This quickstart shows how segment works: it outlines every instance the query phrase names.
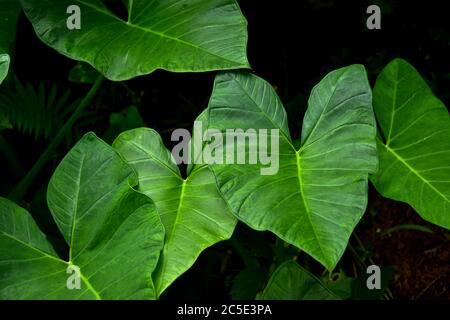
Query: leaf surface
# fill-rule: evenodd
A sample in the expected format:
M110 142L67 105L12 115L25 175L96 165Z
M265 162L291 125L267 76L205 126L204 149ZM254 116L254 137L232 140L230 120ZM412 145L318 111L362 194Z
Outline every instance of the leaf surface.
M289 261L284 263L277 268L270 279L266 287L262 293L258 298L262 300L339 300L339 298L323 284L320 280L303 268L297 263L293 261Z
M377 174L371 176L371 180L377 189L383 196L408 203L418 212L423 219L450 230L450 119L448 111L444 104L436 97L417 71L407 62L401 59L396 59L386 66L377 79L374 91L374 108L381 130L382 135L377 138L380 161L380 168Z
M223 131L240 128L246 130L279 129L279 150L273 149L273 167L278 157L278 171L271 175L262 175L261 168L271 166L261 163L262 152L258 147L258 142L248 143L245 139L246 164L215 164L211 166L216 176L220 191L237 217L256 230L270 230L284 240L304 250L329 269L333 269L345 250L349 237L365 210L367 202L368 174L376 171L377 161L375 141L376 128L371 103L371 92L364 68L358 64L331 72L313 89L303 123L301 146L298 150L293 146L288 130L286 113L273 88L265 81L249 73L236 72L222 73L217 77L209 106L209 127ZM257 152L259 159L257 165L248 163L249 154ZM236 143L234 147L224 142L224 152L232 152L242 145ZM259 141L265 141L270 146L272 135L269 130L267 139L260 135Z
M155 275L158 295L162 293L172 282L192 266L201 252L217 242L230 238L236 224L236 219L230 212L225 202L218 191L213 174L207 166L197 166L192 169L187 178L183 179L177 166L173 160L171 154L165 147L158 133L151 129L142 128L131 130L123 133L117 138L113 145L130 165L134 167L139 177L139 191L147 195L154 201L166 230L166 235L164 247Z
M50 181L47 195L49 208L59 228L70 247L69 260L65 261L57 255L28 212L5 198L0 198L0 298L5 299L155 299L156 294L151 275L156 266L164 238L164 229L154 205L149 198L133 190L130 186L135 184L137 177L133 171L112 148L90 132L80 140L61 162ZM69 289L70 275L67 267L79 267L80 281L80 289Z
M196 72L250 67L246 57L247 33L247 23L235 0L158 0L154 1L142 0L128 0L125 8L127 17L123 20L115 14L100 0L21 0L22 5L38 36L47 44L67 56L90 64L111 80L124 80L151 73L158 68L176 72ZM70 5L77 5L80 9L81 29L68 30L67 20L72 18L66 12Z

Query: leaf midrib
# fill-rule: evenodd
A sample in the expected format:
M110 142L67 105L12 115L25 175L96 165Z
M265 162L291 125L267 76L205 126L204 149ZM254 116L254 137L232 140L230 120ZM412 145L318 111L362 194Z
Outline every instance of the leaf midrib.
M398 85L400 81L400 79L398 79L399 69L400 68L398 64L396 66L396 74L395 79L397 79L394 84L393 93L393 98L391 112L390 124L388 134L386 141L386 146L388 146L390 142L390 140L391 134L393 130L393 126L395 118L395 109L397 102L397 97Z
M85 159L86 155L83 153L81 160L80 167L77 179L77 188L74 200L75 204L74 212L72 221L72 225L70 237L69 258L69 262L63 261L69 265L76 265L73 262L73 250L75 234L76 226L76 221L78 210L78 204L80 191L81 179L82 172ZM94 288L85 275L79 270L80 277L86 285L88 289L92 292L97 300L101 300L101 296Z
M161 294L167 287L167 284L162 283L162 279L164 279L165 270L167 265L167 260L164 256L164 254L171 245L173 241L174 237L174 231L176 227L179 222L180 212L182 208L182 205L185 194L185 190L188 178L182 180L181 186L181 190L180 192L178 205L176 211L176 216L171 229L170 235L164 245L162 257L161 258L162 264L160 269L162 270L161 275L156 281L157 283L157 295Z
M179 220L180 216L180 213L183 209L183 202L186 196L186 188L189 181L196 174L204 167L202 167L192 171L190 175L186 179L182 179L181 190L180 192L178 205L176 211L176 216L171 229L170 237L168 237L167 241L164 245L163 256L167 249L172 244L174 237L174 231L176 227L180 224ZM156 289L158 297L165 289L167 289L168 284L162 282L163 276L160 276L156 281L157 288ZM161 262L162 261L160 269L162 271L160 275L163 275L167 265L167 259L162 258Z
M0 231L0 234L2 234L10 238L15 241L16 241L30 249L37 252L41 255L45 257L56 261L60 263L62 263L68 266L72 265L72 263L71 263L49 254L44 251L29 244L14 236L4 232L5 231ZM80 277L86 285L89 290L93 293L97 300L101 300L101 296L100 295L94 288L87 278L82 274L82 273L80 269Z
M399 161L408 169L418 177L424 183L429 186L430 190L431 189L446 201L446 202L450 203L450 199L449 199L443 194L429 181L425 178L404 159L400 155L396 153L394 149L390 148L387 144L385 146L388 151L389 152Z
M324 107L321 111L319 117L311 130L304 139L303 141L302 137L301 136L301 140L305 143L301 143L301 147L302 147L307 144L307 142L309 139L313 134L319 125L323 117L326 113L326 111L339 85L342 78L346 72L343 72L343 73L339 75L335 83L335 85ZM317 90L319 85L316 86L318 87L313 88L313 90ZM327 75L322 81L326 79L329 75ZM308 102L308 109L309 107L309 100ZM302 129L303 129L304 124L303 122ZM311 95L312 97L312 93L311 91Z
M108 12L109 11L102 10L96 6L85 2L81 0L74 0L96 11L116 20L118 22L139 30L146 32L151 33L160 37L165 38L202 51L210 55L222 60L226 61L230 63L235 63L238 61L234 61L209 51L202 47L196 45L190 42L182 40L178 38L174 37L168 35L151 29L146 27L142 27L138 25L134 24L130 22L126 22L120 19L114 15Z
M291 139L289 135L289 132L285 132L281 126L277 125L274 121L261 107L258 103L253 97L243 86L240 81L237 80L235 76L232 79L241 89L245 94L257 108L262 115L270 122L275 129L277 129L282 132L283 136L287 139L289 143L291 143ZM271 85L269 84L263 83L266 85ZM280 104L279 106L284 109Z
M301 160L300 152L301 148L299 151L295 151L295 147L294 149L296 155L297 169L297 173L299 184L300 191L301 195L305 208L306 214L310 223L311 227L312 230L315 237L320 250L322 254L322 258L325 259L326 256L323 249L311 218L311 211L307 202L305 192L303 186L304 185L302 177Z
M134 141L130 141L131 144L135 147L141 151L147 156L150 158L150 161L153 160L171 172L174 176L180 180L184 181L179 171L178 172L176 171L165 162L163 160L156 156L150 151L145 149L135 142Z
M16 237L3 231L0 231L0 234L2 234L8 237L13 240L18 242L23 245L33 250L46 257L57 261L68 265L69 263L42 250L33 246L32 246L28 243L27 243Z
M76 221L78 209L78 203L80 190L81 180L81 176L83 168L85 158L85 154L82 155L82 156L78 174L77 180L77 189L76 191L74 200L75 204L73 216L72 220L72 224L70 237L69 258L69 263L72 263L73 257L73 253L74 237L76 226Z

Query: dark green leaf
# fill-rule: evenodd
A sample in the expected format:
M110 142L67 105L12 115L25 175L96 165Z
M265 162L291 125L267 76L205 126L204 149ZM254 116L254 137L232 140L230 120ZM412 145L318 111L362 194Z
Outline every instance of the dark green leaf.
M212 173L207 166L195 167L186 179L182 178L178 168L173 159L171 154L165 147L158 133L152 129L140 128L122 133L116 140L113 145L130 165L134 167L139 177L139 190L153 199L166 229L166 236L164 248L155 275L158 296L177 278L192 266L201 252L206 248L219 241L227 239L231 236L237 221L227 207L225 202L219 193Z
M258 298L262 300L339 300L339 298L331 291L317 278L304 269L297 263L293 261L282 263L273 274L262 294Z
M47 44L62 53L74 59L87 62L111 80L124 80L150 73L156 69L163 69L176 72L195 72L249 67L246 56L247 32L246 28L247 24L235 0L192 0L188 1L168 0L159 0L155 1L141 0L128 1L126 21L115 15L99 0L21 0L25 12L32 23L38 36ZM65 12L70 5L77 5L81 11L81 29L69 30L66 23L70 15Z
M371 92L364 68L358 64L331 72L313 89L303 124L301 147L297 150L292 144L288 129L285 111L275 92L269 84L258 77L245 73L222 73L216 79L213 93L209 105L209 127L222 130L237 128L245 129L279 129L279 171L271 175L262 175L262 165L246 164L216 164L212 165L221 192L237 217L256 230L270 230L281 238L305 251L329 269L333 269L344 252L350 235L363 214L367 205L368 174L376 171L377 161L375 142L376 127L371 105ZM247 154L252 151L249 146L245 146ZM269 131L267 141L272 137ZM278 150L274 150L275 159Z
M159 253L163 246L164 230L158 214L149 198L130 188L138 182L134 172L113 149L100 140L93 134L87 134L75 146L61 162L50 181L47 195L49 208L66 241L70 246L69 260L65 261L57 256L29 214L23 209L6 199L0 199L0 298L5 299L155 299L156 295L151 275L157 264ZM66 271L69 266L79 266L81 285L80 289L69 289L67 282L70 275Z

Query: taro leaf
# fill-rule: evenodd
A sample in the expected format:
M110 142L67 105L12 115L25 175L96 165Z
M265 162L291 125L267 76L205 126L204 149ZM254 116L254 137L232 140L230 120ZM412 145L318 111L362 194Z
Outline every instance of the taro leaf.
M284 263L277 268L271 277L264 291L258 297L258 299L265 300L340 300L338 296L337 296L331 291L317 278L306 270L302 268L299 264L294 261L290 261Z
M117 16L100 0L21 0L25 12L32 23L37 34L45 43L67 56L77 60L87 62L111 80L124 80L151 73L156 69L163 69L176 72L195 72L249 67L246 55L247 33L247 23L235 0L192 0L188 1L168 0L158 0L154 1L142 0L127 1L127 13L126 22ZM81 14L81 28L73 30L67 29L67 20L70 15L65 13L70 5L79 6Z
M0 85L8 74L10 63L11 58L10 56L12 45L15 40L17 19L19 15L20 11L20 3L16 0L0 0L1 15L0 18Z
M263 80L247 73L221 73L216 79L213 93L209 105L209 128L224 130L231 128L252 129L279 129L279 171L275 174L263 176L260 169L270 165L261 165L261 153L248 144L245 148L247 164L215 164L211 166L222 194L237 217L256 230L270 230L284 240L302 249L329 269L333 269L344 252L350 235L363 214L367 205L368 174L376 170L377 162L375 140L376 129L371 104L371 92L363 65L354 65L331 72L313 89L303 124L300 149L296 150L292 144L287 125L286 114L273 88ZM258 153L259 165L249 164L249 152ZM277 152L275 147L272 167L276 167ZM271 141L272 134L267 138L260 137L260 141ZM224 142L224 151L233 149Z
M425 82L414 68L404 60L396 59L389 64L382 72L376 82L374 90L374 107L383 137L377 137L380 162L380 169L376 175L371 176L371 180L377 189L383 196L408 203L420 214L423 219L443 227L450 229L450 119L448 111L442 102L434 96L432 92Z
M49 207L57 224L70 247L69 261L65 261L57 256L55 252L28 212L6 199L0 199L0 298L5 299L148 299L157 298L151 276L163 245L164 229L154 205L148 198L129 187L137 182L137 176L112 148L91 133L84 136L66 156L56 170L50 181L47 195ZM69 266L79 266L81 281L80 289L68 289L67 284L71 275L66 273Z
M177 278L192 266L199 255L203 250L219 241L227 239L231 236L237 221L229 211L226 204L218 191L213 174L207 166L198 166L193 168L187 178L183 179L178 168L173 159L171 154L165 147L158 133L152 129L144 128L139 128L122 133L116 140L113 145L130 165L134 167L139 176L139 190L153 199L166 229L166 240L160 261L154 275L157 289L158 296Z

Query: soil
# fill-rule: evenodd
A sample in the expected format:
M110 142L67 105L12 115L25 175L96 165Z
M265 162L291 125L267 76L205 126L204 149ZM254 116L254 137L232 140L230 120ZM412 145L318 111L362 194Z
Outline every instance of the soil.
M397 299L450 299L449 285L450 281L450 232L424 221L409 205L383 198L374 190L372 190L369 210L374 214L371 222L360 227L358 233L363 243L373 243L373 261L380 266L393 266L396 270L393 281L390 286L393 297ZM434 233L428 233L415 230L398 230L383 236L379 236L383 231L395 226L403 224L413 224L423 226L430 229Z

